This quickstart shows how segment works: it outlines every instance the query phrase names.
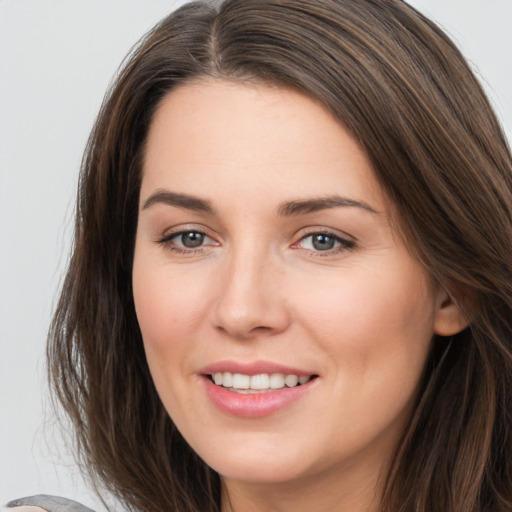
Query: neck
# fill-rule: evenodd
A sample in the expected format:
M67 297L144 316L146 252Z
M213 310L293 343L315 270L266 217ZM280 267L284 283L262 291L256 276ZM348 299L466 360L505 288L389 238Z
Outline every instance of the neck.
M222 477L222 512L295 512L299 511L318 512L378 512L383 480L380 476L380 471L375 474L356 470L351 472L345 470L341 468L338 474L310 476L290 482L267 483L243 482Z

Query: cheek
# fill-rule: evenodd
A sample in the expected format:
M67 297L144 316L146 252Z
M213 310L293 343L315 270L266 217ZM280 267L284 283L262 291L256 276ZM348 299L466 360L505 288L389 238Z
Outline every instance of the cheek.
M187 387L191 373L187 356L194 348L197 341L197 326L203 316L204 310L201 299L201 288L195 281L193 273L174 268L172 272L163 264L136 252L133 270L133 290L136 312L142 335L147 362L156 388L167 411L178 422L187 408L182 398L188 396Z
M317 289L302 294L305 298L301 315L303 327L328 357L329 365L326 373L329 393L328 403L341 405L330 407L325 419L331 421L331 439L337 439L338 431L344 431L347 439L352 440L354 446L358 446L362 439L371 439L379 432L392 432L405 422L410 413L431 343L433 319L433 302L428 282L421 273L410 276L405 273L402 280L399 273L392 275L371 275L367 272L364 278L354 272L351 277L342 279L321 291Z
M133 290L136 312L146 348L148 350L163 352L172 348L176 342L189 334L200 318L204 308L201 299L201 287L196 283L192 273L186 273L180 270L166 271L165 264L144 261L144 256L135 257L133 272Z
M165 263L161 264L136 252L133 270L133 290L136 313L142 335L147 361L153 380L164 405L171 416L179 418L184 408L180 398L186 395L184 386L191 372L187 364L187 355L193 348L197 341L194 335L197 331L197 325L201 320L204 310L201 300L201 287L195 285L192 275L175 268L171 273Z
M308 314L301 314L311 325L315 325L318 332L330 338L338 328L341 332L349 332L361 342L371 334L378 336L389 332L400 333L424 331L432 328L432 303L425 283L417 279L410 282L406 279L393 281L382 276L359 279L356 275L345 279L333 280L328 285L319 290L317 281L314 286L307 286L296 294L304 297L300 309Z
M331 277L323 286L318 280L314 284L301 281L304 288L296 295L304 297L299 306L300 311L296 316L301 318L303 326L330 357L341 375L349 375L354 382L360 378L362 387L368 382L407 382L409 386L419 378L428 352L433 334L434 299L429 280L422 268L405 264L394 268L388 265L385 272L377 272L362 268L353 268L348 272Z

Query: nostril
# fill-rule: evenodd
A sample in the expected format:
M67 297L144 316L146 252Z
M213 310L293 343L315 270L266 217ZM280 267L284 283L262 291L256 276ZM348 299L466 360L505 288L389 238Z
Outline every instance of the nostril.
M269 335L275 330L271 327L265 326L247 327L240 325L236 325L233 324L229 325L216 325L217 330L223 334L234 338L240 340L249 340L256 337L260 335Z

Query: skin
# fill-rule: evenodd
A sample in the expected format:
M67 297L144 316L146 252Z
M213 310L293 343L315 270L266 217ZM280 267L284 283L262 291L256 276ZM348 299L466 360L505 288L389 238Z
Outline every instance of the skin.
M463 319L445 291L434 285L424 267L414 259L392 226L393 206L385 196L363 151L349 134L322 106L297 92L263 85L242 85L219 81L205 81L184 85L168 94L159 106L150 129L144 164L133 272L134 298L150 370L164 405L190 446L223 477L223 511L377 511L382 479L411 410L433 334L451 334L463 328ZM260 418L242 418L220 411L205 394L200 368L225 359L244 361L266 360L300 368L318 376L306 394L276 413ZM286 202L322 198L335 194L361 203L355 206L338 206L286 216L278 210ZM186 207L148 199L163 190L207 200L215 212L195 211ZM183 247L183 231L207 234L195 249ZM329 250L313 245L312 234L328 232L335 242Z
M46 512L45 509L39 508L41 507L29 506L24 506L20 507L13 507L12 510L14 510L17 512Z

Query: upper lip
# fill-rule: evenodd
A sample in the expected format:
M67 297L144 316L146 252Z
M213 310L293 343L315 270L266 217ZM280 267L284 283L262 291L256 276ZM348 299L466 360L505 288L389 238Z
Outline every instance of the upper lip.
M275 362L260 360L250 362L229 360L225 360L212 363L200 369L198 373L205 375L211 375L215 373L224 372L237 373L250 376L254 375L280 373L287 375L308 376L315 375L313 371L295 368Z

